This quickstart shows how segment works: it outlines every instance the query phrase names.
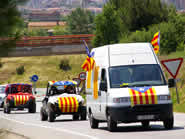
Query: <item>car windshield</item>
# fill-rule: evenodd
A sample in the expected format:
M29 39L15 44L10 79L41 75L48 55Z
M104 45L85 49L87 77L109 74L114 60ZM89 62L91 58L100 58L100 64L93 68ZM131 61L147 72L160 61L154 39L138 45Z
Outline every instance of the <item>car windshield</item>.
M76 94L76 90L75 86L69 85L70 86L65 86L59 85L61 86L51 86L51 88L49 90L49 95L48 93L49 96L58 95L65 93L72 94Z
M0 86L0 94L6 93L5 92L5 86Z
M11 85L11 87L9 87L9 91L8 92L12 94L19 93L19 92L26 93L32 93L32 87L29 85Z
M162 73L160 66L157 64L149 64L147 65L132 65L126 66L112 67L109 69L110 79L110 84L111 88L117 88L128 87L145 86L165 85L166 85L166 82Z

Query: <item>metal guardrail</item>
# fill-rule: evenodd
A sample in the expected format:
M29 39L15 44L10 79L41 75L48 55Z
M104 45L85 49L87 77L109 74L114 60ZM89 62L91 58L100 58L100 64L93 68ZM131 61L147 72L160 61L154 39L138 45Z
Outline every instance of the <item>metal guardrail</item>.
M92 34L81 34L79 35L69 35L53 36L45 36L29 37L24 37L20 39L20 40L16 42L16 47L32 47L47 46L51 46L67 44L80 44L84 43L81 41L84 40L89 44L92 39L94 35Z

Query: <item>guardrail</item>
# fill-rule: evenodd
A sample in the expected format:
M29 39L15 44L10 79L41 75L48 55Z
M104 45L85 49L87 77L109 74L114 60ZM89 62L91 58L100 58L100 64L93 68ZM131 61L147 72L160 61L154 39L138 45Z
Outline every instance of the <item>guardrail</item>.
M16 43L16 47L32 47L47 46L51 46L67 44L80 44L84 43L81 41L84 40L89 44L92 39L94 35L92 34L81 34L79 35L69 35L53 36L44 36L40 37L42 36L32 37L23 37L18 41Z

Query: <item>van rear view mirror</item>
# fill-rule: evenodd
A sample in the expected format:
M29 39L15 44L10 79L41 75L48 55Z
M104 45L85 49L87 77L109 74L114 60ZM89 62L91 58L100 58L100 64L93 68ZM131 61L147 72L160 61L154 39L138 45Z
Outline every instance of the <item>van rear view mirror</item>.
M169 88L175 87L175 83L176 85L175 80L176 79L170 79L169 78L168 83Z
M107 91L107 83L103 82L101 82L100 85L100 90L103 91Z

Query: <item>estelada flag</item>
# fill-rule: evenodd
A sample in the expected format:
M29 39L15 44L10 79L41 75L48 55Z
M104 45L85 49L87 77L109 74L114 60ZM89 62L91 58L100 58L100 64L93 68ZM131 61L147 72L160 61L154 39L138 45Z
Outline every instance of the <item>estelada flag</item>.
M154 52L157 54L159 52L160 44L160 32L156 32L158 33L155 33L153 38L151 42L152 46L153 44Z
M94 54L95 53L90 53L86 42L84 41L83 40L86 49L87 57L81 67L86 71L91 71L94 67L95 62L93 58Z

